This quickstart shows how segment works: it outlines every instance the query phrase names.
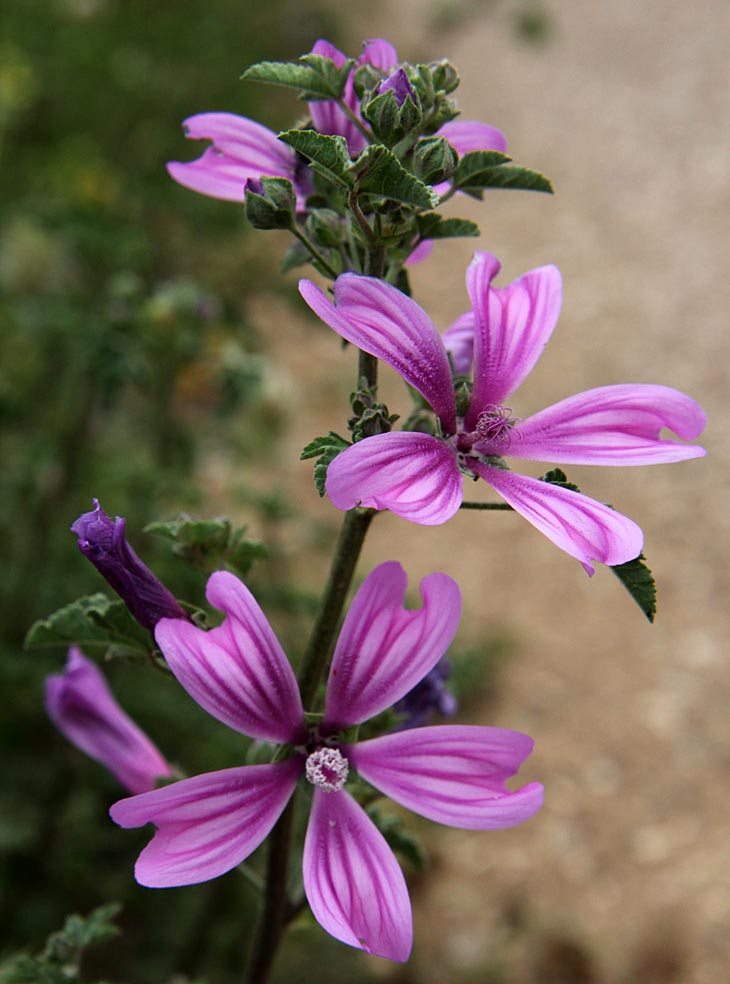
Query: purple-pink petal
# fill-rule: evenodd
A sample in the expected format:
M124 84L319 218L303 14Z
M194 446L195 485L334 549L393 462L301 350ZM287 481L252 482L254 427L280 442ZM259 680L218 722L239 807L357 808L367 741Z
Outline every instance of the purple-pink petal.
M435 135L446 138L460 156L470 152L482 150L494 150L502 153L506 153L506 139L500 130L488 124L476 121L457 119L443 124Z
M309 102L308 105L313 127L320 133L328 135L341 135L345 138L352 156L356 157L366 145L366 140L336 100L319 100ZM313 46L312 53L332 60L337 67L341 67L347 59L341 51L324 39L318 39ZM354 72L350 72L343 95L343 100L353 113L358 114L358 101L354 92L353 79Z
M363 48L363 52L359 59L360 64L370 64L388 74L394 70L398 64L398 58L397 51L391 43L383 39L369 39L364 42Z
M447 354L440 336L432 321L419 305L395 287L375 278L348 273L337 278L334 288L335 304L331 302L320 288L310 281L302 280L299 286L301 295L316 314L339 334L364 351L388 363L427 400L441 420L447 433L454 433L456 425L452 379Z
M607 506L580 493L571 491L549 483L492 467L477 461L471 461L470 466L501 495L504 500L560 548L581 562L589 575L594 573L593 561L615 566L630 561L640 554L643 544L643 532L633 521Z
M377 956L404 963L410 955L413 935L411 907L405 880L393 853L380 832L361 807L344 791L330 792L316 788L306 835L303 862L304 890L315 918L325 930L338 940Z
M442 334L442 341L451 359L455 374L466 376L471 374L474 355L474 342L475 318L473 310L469 310L458 317Z
M336 730L360 723L391 707L425 677L445 653L457 630L461 612L461 595L457 583L448 575L437 573L424 577L420 587L422 607L416 611L404 608L408 576L398 562L387 562L374 569L360 587L345 618L335 650L328 680L323 727Z
M482 410L487 406L500 405L520 384L535 365L552 333L558 318L561 304L561 275L555 266L547 266L530 271L504 288L493 288L490 283L500 269L499 261L489 253L478 251L467 271L467 284L475 319L474 356L474 383L469 411L465 419L466 430L473 429Z
M492 727L443 725L413 729L390 734L343 748L343 752L361 776L386 795L400 804L436 822L467 829L497 829L521 823L536 813L543 801L543 789L540 783L531 783L513 792L505 786L505 781L516 773L533 748L533 739L521 733Z
M217 571L209 578L206 595L210 604L226 613L226 618L218 628L206 631L181 620L162 619L158 624L155 633L157 642L175 676L196 702L212 715L235 730L251 737L277 742L294 742L302 737L303 709L295 676L289 663L265 616L248 589L231 572Z
M171 775L171 768L158 750L144 732L135 724L116 702L101 671L91 660L87 659L78 647L70 647L64 674L48 676L45 686L45 704L48 715L59 730L68 740L87 755L104 765L124 787L134 794L154 789L157 779Z
M271 130L255 121L229 113L216 112L198 114L187 119L184 123L186 134L190 139L207 139L214 143L199 158L190 162L169 162L166 168L175 181L186 187L215 198L240 202L244 201L244 187L248 179L264 176L284 177L295 182L297 166L296 154L291 148L281 142Z
M217 877L238 865L261 844L270 832L287 803L302 771L302 758L294 758L278 764L239 767L200 775L115 803L110 810L111 817L120 827L131 828L153 823L157 828L153 838L140 855L135 868L136 879L142 885L158 888L194 884Z
M517 458L566 463L605 465L638 465L671 462L704 456L704 448L659 437L662 429L667 428L686 441L696 438L704 429L706 417L701 407L687 395L668 387L657 385L626 384L600 387L570 397L520 422L508 453Z
M326 490L335 507L347 510L357 505L380 510L387 509L404 518L422 525L440 525L452 517L460 506L463 496L463 481L453 452L447 444L431 435L415 432L392 432L367 438L342 452L328 466Z

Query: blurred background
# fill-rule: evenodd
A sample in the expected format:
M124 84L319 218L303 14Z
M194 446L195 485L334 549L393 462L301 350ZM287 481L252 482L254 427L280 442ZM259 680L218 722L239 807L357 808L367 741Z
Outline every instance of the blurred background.
M660 382L689 392L709 410L708 459L644 470L569 469L569 478L641 523L659 591L659 615L651 627L609 571L592 578L516 516L461 514L443 528L418 528L390 516L377 517L360 570L397 557L412 581L437 568L460 580L466 611L454 652L454 687L461 698L461 720L527 730L538 742L525 777L546 783L545 810L526 826L487 835L449 830L406 818L427 848L426 872L407 868L416 916L415 955L402 969L349 951L303 919L289 935L275 979L282 983L316 965L318 981L530 984L719 984L730 965L728 674L726 668L728 569L728 178L730 137L726 80L730 11L724 0L615 0L611 5L565 0L370 0L365 12L329 2L211 0L7 0L0 15L0 513L0 675L4 780L0 794L0 961L22 948L35 953L69 913L120 900L123 936L88 953L83 980L159 984L237 981L257 895L236 873L197 888L154 892L132 883L132 862L148 834L118 831L105 814L120 792L112 778L69 746L48 724L42 708L42 678L63 666L64 650L22 651L32 621L103 586L67 528L97 495L108 513L126 516L129 540L175 593L201 603L206 574L181 565L145 524L184 511L199 516L229 515L270 548L248 579L293 655L308 624L340 517L315 491L300 450L313 436L344 427L354 375L353 357L297 303L296 274L277 274L286 239L249 230L238 206L195 195L169 180L163 163L197 156L201 146L184 141L179 122L195 112L226 109L286 129L304 109L283 91L239 83L240 72L255 60L296 58L322 35L354 55L364 37L387 36L407 61L450 57L463 76L458 98L465 117L500 126L515 159L552 177L555 198L511 191L450 203L450 212L479 222L482 239L438 245L412 276L414 295L442 329L467 307L463 274L475 245L501 257L504 283L532 267L555 261L565 277L563 315L542 361L519 393L521 416L582 389L615 382ZM114 663L106 668L119 699L168 756L191 774L241 763L240 739L207 717L176 686L143 666ZM385 377L391 410L405 407L397 382Z

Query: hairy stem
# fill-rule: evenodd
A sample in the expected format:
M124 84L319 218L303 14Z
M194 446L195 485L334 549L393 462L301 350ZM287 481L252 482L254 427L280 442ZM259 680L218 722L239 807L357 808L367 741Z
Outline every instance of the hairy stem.
M333 280L337 278L338 274L336 270L330 265L324 256L314 245L301 231L297 226L293 224L290 229L292 233L307 249L315 260L319 262L322 267Z
M512 506L506 503L492 503L470 502L461 502L460 509L506 511L514 511Z

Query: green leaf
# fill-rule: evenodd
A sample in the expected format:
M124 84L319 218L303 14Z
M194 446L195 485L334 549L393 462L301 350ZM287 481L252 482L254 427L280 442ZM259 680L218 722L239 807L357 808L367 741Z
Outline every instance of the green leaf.
M355 59L347 59L341 66L337 67L332 59L313 53L309 53L300 57L299 61L311 67L320 79L323 87L329 91L329 95L321 98L338 99L342 97L350 73L355 64Z
M191 566L208 573L227 565L242 577L247 574L257 559L269 556L268 548L261 541L245 538L246 526L234 528L230 520L224 517L197 520L183 514L175 520L152 522L144 530L173 542L173 553Z
M348 191L352 186L353 182L349 172L351 161L345 137L322 134L310 129L293 129L279 134L278 138L310 161L311 168Z
M570 482L564 472L559 468L554 468L541 477L539 480L556 485L571 491L580 491L577 485Z
M609 567L625 587L650 623L653 623L657 611L656 592L656 584L651 570L648 566L644 555L640 554L637 558L624 564Z
M304 244L298 241L293 241L285 251L281 261L281 272L284 274L298 267L309 263L311 258L311 254Z
M328 466L334 458L351 445L349 442L334 432L330 431L327 436L318 437L305 446L300 455L300 460L305 460L313 458L319 458L314 467L314 483L321 498L325 495L325 483Z
M301 97L307 100L326 100L338 97L342 93L332 86L331 78L326 74L322 74L311 64L304 63L263 61L249 67L241 76L241 80L267 83L288 87L300 90Z
M404 827L402 820L398 816L381 814L376 808L369 807L366 811L383 835L386 841L392 849L411 864L417 872L423 872L426 868L426 859L424 851L418 839Z
M453 187L468 191L475 191L487 188L501 188L538 191L552 193L552 186L548 178L539 172L511 163L510 158L496 151L474 151L466 154L460 159L453 178Z
M351 167L351 171L356 177L357 191L363 195L388 199L408 205L426 209L434 208L439 202L439 196L428 186L406 170L391 151L381 145L374 145L366 148Z
M477 225L472 221L458 218L446 218L435 212L417 215L417 221L420 239L441 239L463 237L476 237L480 235L480 231Z
M103 647L115 656L128 656L148 658L150 651L150 635L135 621L122 600L111 600L101 592L90 596L82 597L33 624L26 635L25 648L31 649L74 644L84 647Z

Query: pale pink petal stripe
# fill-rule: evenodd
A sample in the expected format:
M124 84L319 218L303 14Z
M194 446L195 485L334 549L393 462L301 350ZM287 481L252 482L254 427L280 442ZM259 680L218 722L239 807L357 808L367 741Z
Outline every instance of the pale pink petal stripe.
M474 384L469 411L465 420L466 430L473 429L481 412L489 405L501 405L531 371L548 341L557 322L561 303L561 275L555 266L547 266L530 271L504 288L492 288L490 283L501 267L495 257L485 252L477 252L467 271L467 285L475 317L474 362Z
M360 587L345 618L335 650L328 681L323 726L335 730L361 723L393 705L421 681L446 652L457 630L461 612L461 595L457 583L446 574L436 573L423 578L420 587L422 607L416 611L404 608L408 576L398 562L387 562L373 570Z
M638 557L643 545L643 534L639 526L627 517L603 504L584 495L532 478L491 467L473 460L469 465L482 477L518 512L560 548L580 561L589 574L594 574L593 562L597 561L608 565L618 565Z
M241 863L268 835L292 794L302 769L302 758L295 758L279 764L238 767L200 775L115 803L109 812L113 820L125 829L152 823L158 828L152 840L139 856L135 870L137 882L148 887L167 887L192 884L215 878Z
M300 293L315 313L339 334L364 351L386 362L425 398L442 421L446 434L454 433L456 428L454 395L450 367L442 340L432 321L419 305L395 287L375 278L349 273L339 276L335 283L335 305L313 282L300 280Z
M532 751L533 741L528 735L497 728L470 726L445 725L405 730L353 745L343 746L343 752L361 776L386 795L402 805L436 822L467 829L496 829L521 823L537 812L543 801L543 789L539 783L531 783L514 792L506 788L505 781L517 772L520 765Z
M338 940L377 956L400 962L408 960L412 944L412 914L405 880L398 864L383 836L363 810L345 791L331 792L315 789L305 842L303 862L304 889L314 916L323 928Z
M473 310L469 310L458 317L442 334L442 340L447 351L451 358L455 374L466 376L471 375L474 353L475 318Z
M551 406L518 424L508 454L516 458L583 464L610 465L639 465L678 461L703 456L704 448L659 438L663 427L673 431L686 441L696 438L704 429L706 417L701 407L687 395L668 387L656 385L627 384L601 387L580 393Z
M357 505L380 510L387 509L404 518L422 525L440 525L452 517L460 506L463 496L463 483L454 454L448 445L433 436L416 432L391 432L367 438L347 449L332 461L327 471L326 490L335 507L347 510Z
M157 623L155 637L173 673L196 702L213 716L235 730L254 738L279 742L294 742L303 735L303 710L296 679L289 663L264 614L247 588L231 572L219 571L209 577L206 594L210 603L228 616L220 626L207 632L184 620L164 618Z

